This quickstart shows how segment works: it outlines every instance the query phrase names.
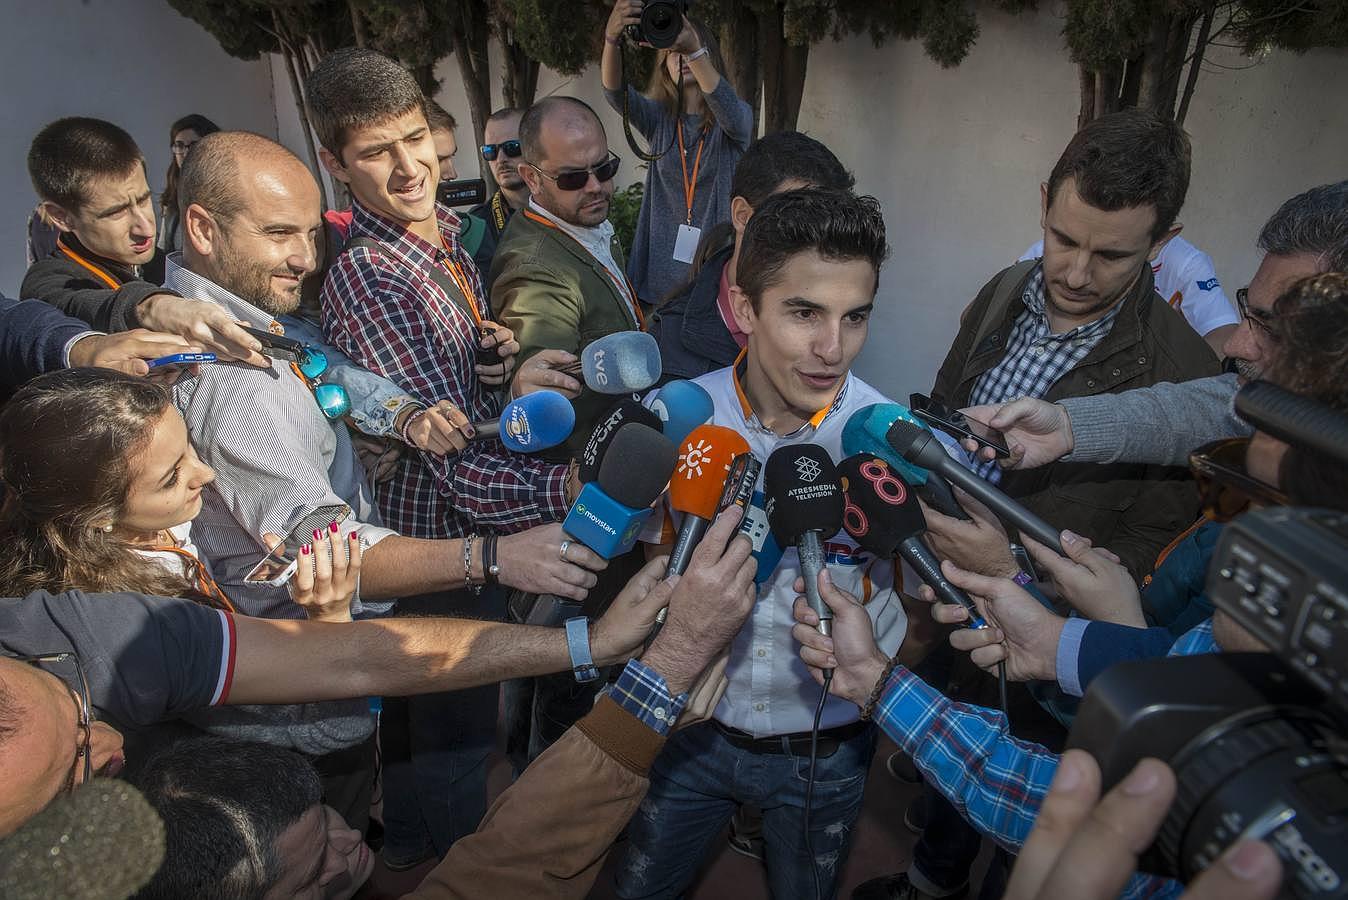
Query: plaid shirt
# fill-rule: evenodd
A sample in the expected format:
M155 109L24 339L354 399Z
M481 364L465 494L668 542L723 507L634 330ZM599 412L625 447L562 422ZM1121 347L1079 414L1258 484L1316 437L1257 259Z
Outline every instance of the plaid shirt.
M900 665L886 686L873 719L915 762L925 777L975 828L1015 854L1028 836L1061 757L1042 746L1012 737L1003 712L951 700ZM1179 882L1139 873L1130 878L1121 898L1175 897L1183 890ZM1168 654L1172 656L1185 656L1218 651L1208 619L1177 640Z
M620 706L661 736L667 736L679 717L689 698L687 692L677 695L671 694L665 680L659 673L634 658L629 661L617 680L608 690L610 697Z
M382 251L356 246L343 251L327 275L321 296L323 328L328 341L367 369L389 379L427 406L446 399L477 423L499 415L500 399L480 385L475 372L477 325L463 305L468 299L449 294L426 272L454 260L471 281L472 300L481 319L490 319L477 269L459 241L459 218L447 208L437 204L436 213L443 246L436 246L353 202L352 237L369 237L381 243ZM471 443L461 454L444 456L409 449L391 480L376 486L376 497L387 524L405 535L430 539L462 536L481 526L510 533L564 517L566 468L507 452L498 440Z

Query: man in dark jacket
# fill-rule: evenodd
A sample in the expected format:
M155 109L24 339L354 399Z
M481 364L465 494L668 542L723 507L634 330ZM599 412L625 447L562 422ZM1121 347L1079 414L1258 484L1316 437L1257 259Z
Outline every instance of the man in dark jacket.
M529 189L518 170L522 160L522 147L520 141L520 125L524 110L507 106L492 113L484 125L484 143L479 150L483 160L489 167L498 189L489 200L470 209L469 215L485 224L477 245L468 247L484 280L484 286L490 293L491 285L489 275L495 251L505 229L515 212L526 207L530 196Z
M792 131L771 134L754 142L739 160L732 180L731 221L709 230L698 248L691 280L662 302L651 316L649 331L659 341L664 380L690 379L731 365L745 345L745 336L732 328L734 320L730 310L729 289L735 284L740 242L745 226L756 208L777 192L812 187L850 191L855 183L852 175L826 146L802 133Z

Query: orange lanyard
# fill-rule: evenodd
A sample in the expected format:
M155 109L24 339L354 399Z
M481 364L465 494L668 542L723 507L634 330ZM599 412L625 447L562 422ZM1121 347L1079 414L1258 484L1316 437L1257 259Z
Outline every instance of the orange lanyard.
M693 205L700 165L706 134L706 127L701 128L691 180L690 181L686 162L687 150L684 144L681 120L677 125L678 143L681 151L680 158L687 213L686 224L691 226Z
M154 546L152 550L158 552L165 552L175 554L187 560L189 570L194 574L197 588L202 594L218 602L227 611L233 614L236 610L215 581L207 574L205 568L197 557L185 549L175 546Z
M634 289L624 273L621 277L610 270L608 266L596 258L596 260L619 289L619 293L623 295L629 302L638 330L646 331L646 324ZM595 256L571 235L562 230L557 224L535 213L531 210L525 209L524 215L535 222L558 231L574 241L593 257Z
M446 256L444 267L462 294L469 313L477 326L482 327L482 319L478 307L478 299L471 286L471 281L461 267L457 260L455 260L441 237L441 246Z
M57 241L58 249L74 262L87 270L98 280L111 289L116 290L120 288L121 284L99 266L84 258L69 247L58 237Z
M1212 520L1205 514L1198 518L1195 522L1171 541L1159 554L1153 568L1153 572L1143 577L1142 587L1147 587L1152 581L1154 572L1159 569L1172 552L1183 542L1201 527Z

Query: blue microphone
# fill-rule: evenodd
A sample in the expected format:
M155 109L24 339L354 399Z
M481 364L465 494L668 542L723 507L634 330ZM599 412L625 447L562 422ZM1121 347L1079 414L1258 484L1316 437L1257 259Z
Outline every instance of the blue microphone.
M681 445L684 440L695 428L708 422L713 413L713 402L705 389L692 382L683 379L669 382L646 398L645 405L661 419L664 435L677 445Z
M858 410L845 423L842 436L842 450L845 455L868 454L881 458L908 484L914 487L926 502L939 512L966 521L969 516L958 504L948 484L942 478L929 478L928 470L908 461L893 448L888 439L889 430L896 421L902 421L931 432L929 425L915 417L908 408L896 403L870 404Z
M576 422L574 408L569 400L560 393L549 390L540 390L525 395L506 404L498 419L473 424L475 433L471 441L477 441L497 438L512 452L529 453L548 449L563 443L571 434Z
M633 422L622 426L609 444L595 481L584 485L563 523L564 532L605 559L611 559L632 549L643 527L653 513L651 505L665 490L678 458L677 446L659 432L647 426ZM641 460L641 465L634 465L632 460Z
M643 391L655 384L661 375L662 365L657 342L650 334L638 331L623 331L610 334L596 340L580 351L583 378L586 386L597 393L619 395Z

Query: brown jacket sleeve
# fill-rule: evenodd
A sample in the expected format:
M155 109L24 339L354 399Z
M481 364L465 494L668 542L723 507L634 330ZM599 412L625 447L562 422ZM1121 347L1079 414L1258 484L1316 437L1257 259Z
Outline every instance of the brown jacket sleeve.
M645 796L650 766L665 740L606 696L556 743L530 765L516 783L498 798L475 833L455 843L446 857L408 898L412 900L447 900L451 898L582 898L587 896L613 842Z

